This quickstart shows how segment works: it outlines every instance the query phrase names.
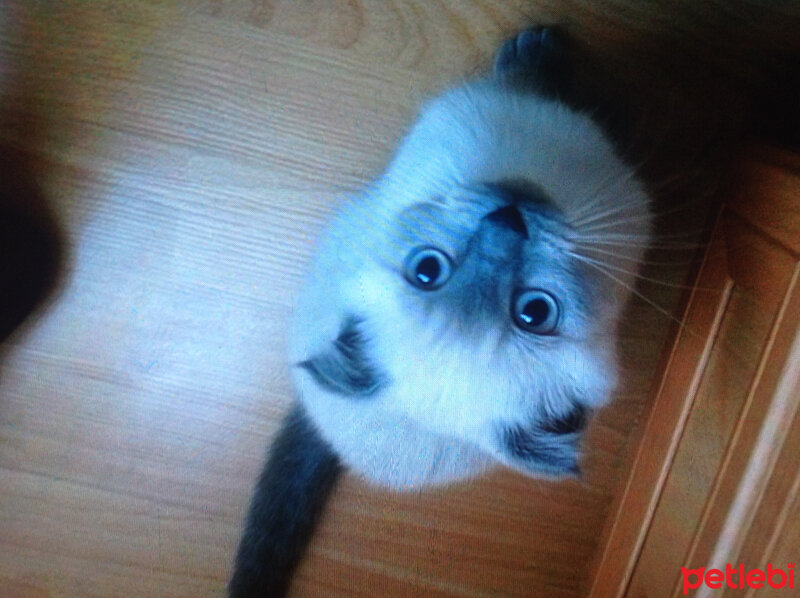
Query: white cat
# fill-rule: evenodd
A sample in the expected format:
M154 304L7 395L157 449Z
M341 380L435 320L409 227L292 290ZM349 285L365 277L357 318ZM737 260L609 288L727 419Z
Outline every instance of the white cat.
M453 89L426 105L385 174L370 189L343 208L320 245L297 308L290 339L290 362L299 401L274 447L255 496L231 588L231 597L281 595L342 463L371 482L394 489L412 489L462 478L499 463L532 475L563 476L577 473L580 436L590 411L608 400L617 383L616 328L651 229L650 201L642 185L595 121L558 99L564 57L557 34L548 28L525 31L499 49L494 75Z

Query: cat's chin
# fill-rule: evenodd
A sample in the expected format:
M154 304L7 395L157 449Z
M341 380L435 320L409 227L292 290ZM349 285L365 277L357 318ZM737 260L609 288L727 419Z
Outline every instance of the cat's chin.
M301 402L320 435L334 450L344 464L354 473L370 484L396 491L412 491L428 486L440 486L470 478L490 468L496 461L475 444L457 438L440 435L422 428L406 417L382 407L377 399L353 400L331 392L319 384L308 371L297 371L294 375Z
M326 381L321 383L313 372L301 367L294 370L295 383L305 410L318 432L351 471L370 485L401 492L462 482L498 466L506 467L528 477L555 479L575 478L579 475L579 444L584 421L571 427L557 430L553 426L567 426L566 421L520 425L490 425L492 432L477 435L487 441L482 443L432 431L394 410L386 408L379 397L357 398L344 396L338 389L331 389Z

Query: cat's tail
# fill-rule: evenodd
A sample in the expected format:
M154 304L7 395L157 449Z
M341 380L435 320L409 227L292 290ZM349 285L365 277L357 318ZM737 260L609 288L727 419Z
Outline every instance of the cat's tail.
M343 467L338 458L313 427L299 403L292 410L286 418L277 438L272 446L265 466L256 487L237 554L234 571L228 589L230 598L279 598L286 595L293 571L303 555L316 523Z

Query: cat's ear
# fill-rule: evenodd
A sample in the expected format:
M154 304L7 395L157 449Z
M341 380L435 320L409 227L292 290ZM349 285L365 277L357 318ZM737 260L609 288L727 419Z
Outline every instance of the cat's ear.
M348 317L343 321L337 338L322 352L297 364L308 372L319 386L332 393L350 397L369 397L379 391L385 384L385 376L372 364L367 354L367 343L359 327L359 320L354 317Z
M579 444L582 434L588 420L588 412L584 406L576 406L563 417L553 418L524 425L519 424L501 427L498 436L501 452L507 464L528 473L561 476L574 476L580 473L578 461L580 455Z

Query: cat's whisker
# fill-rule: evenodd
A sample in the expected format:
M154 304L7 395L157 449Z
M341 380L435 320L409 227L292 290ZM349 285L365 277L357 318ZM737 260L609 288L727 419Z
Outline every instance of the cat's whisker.
M585 247L586 250L595 253L611 256L617 259L655 266L671 267L684 266L690 265L695 260L668 261L640 259L636 257L623 255L618 252L608 250L597 247Z
M623 176L616 172L599 181L594 187L587 190L586 195L594 200L598 202L604 202L605 198L602 197L602 193L614 185L618 185L626 188L630 182L638 177L638 167L629 170Z
M582 204L580 208L574 211L573 215L573 221L577 224L593 221L598 215L598 207L607 203L607 198L602 196L601 192L604 189L599 189L586 194L589 199ZM614 211L625 209L630 206L618 206L613 207Z
M682 328L686 328L683 322L677 318L670 312L666 309L658 304L636 289L608 271L605 268L590 262L586 262L589 266L594 268L620 285L644 301L659 312L667 317L671 320L679 324Z
M654 220L683 211L699 203L695 200L691 200L677 205L671 208L663 210L633 214L629 217L624 219L610 220L611 217L624 212L630 206L620 206L601 212L596 213L596 216L577 221L573 225L582 227L599 222L607 221L614 225L632 223L644 220L650 219ZM602 229L602 227L594 226L586 230L597 230Z
M640 219L653 218L654 220L678 213L701 204L697 197L692 199L679 203L669 208L661 210L653 211L652 213L638 214L633 215L629 218L622 220L615 220L612 224L622 224L635 222ZM629 206L620 206L605 211L596 213L593 217L582 220L576 221L576 225L581 227L604 219L625 211Z
M695 206L699 203L695 198L678 204L668 209L647 213L634 214L627 218L611 220L611 217L624 212L627 206L621 206L618 208L613 208L599 213L594 217L575 221L571 224L589 232L603 230L604 226L598 226L595 224L600 221L603 225L607 222L609 226L615 226L625 224L635 223L644 220L650 219L654 220L681 212L691 207ZM594 226L588 227L586 225L594 224Z
M654 216L650 213L641 213L632 214L625 218L613 218L616 216L624 214L628 208L626 206L610 210L604 213L600 213L595 217L585 218L581 220L575 220L570 224L574 227L579 228L588 232L601 231L617 225L652 220Z
M578 226L598 220L608 215L619 213L634 206L636 204L626 203L617 203L604 210L599 210L598 206L608 204L608 198L600 196L599 193L586 194L590 199L583 204L573 215L573 220Z
M648 237L626 238L588 237L583 237L575 235L569 239L577 245L582 245L608 247L635 247L647 249L656 249L678 251L691 251L704 248L706 244L701 242L683 241L651 241Z
M609 232L600 234L595 233L590 235L582 235L578 232L575 237L598 240L637 240L643 238L652 238L650 234L640 233ZM698 229L694 229L673 233L661 233L656 236L657 240L688 239L693 239L705 231Z
M615 179L610 177L593 189L586 193L587 200L582 203L581 207L574 211L573 215L576 222L596 214L598 206L605 204L607 199L601 193L610 186Z
M625 184L638 177L639 166L627 169L624 175L620 176L618 172L615 172L599 182L601 183L595 187L590 194L595 194L600 191L607 189L614 184Z
M589 247L593 247L628 248L632 247L642 249L647 251L654 250L669 252L695 252L703 249L705 245L701 243L692 244L692 243L681 244L677 243L659 243L655 242L645 243L637 243L629 241L611 242L597 242L585 241L580 244Z
M591 190L587 192L587 196L592 198L578 210L574 214L576 224L586 224L595 219L600 219L601 214L598 214L595 208L604 202L606 198L602 197L602 192L606 190L616 182L623 184L638 176L638 174L647 162L646 158L638 164L632 166L633 170L626 177L613 176L607 177ZM677 173L656 182L647 182L645 186L647 193L653 195L658 195L666 193L678 183L687 179L683 173ZM668 210L656 212L654 216L658 217L674 213L686 208L702 203L703 198L695 196L692 200L682 203L675 207ZM590 216L593 220L582 220ZM628 206L621 206L622 210ZM614 209L607 213L614 213Z
M570 255L576 259L587 264L597 266L618 272L626 274L638 279L671 288L694 289L710 292L718 292L718 289L705 288L688 285L673 283L643 275L636 271L629 270L606 263L575 252L569 252Z
M595 269L611 279L621 286L627 289L634 295L638 297L660 313L679 325L681 331L694 336L706 336L702 333L697 331L694 327L689 325L652 300L644 294L607 270L602 266L588 262L587 265ZM725 349L733 355L739 356L742 360L746 360L748 356L742 352L739 348L729 341L724 341ZM730 291L729 287L712 289L708 288L691 286L689 289L712 292L718 295L723 296Z

